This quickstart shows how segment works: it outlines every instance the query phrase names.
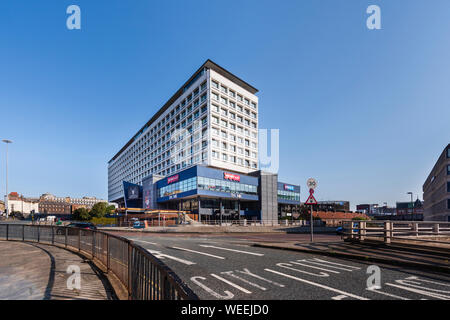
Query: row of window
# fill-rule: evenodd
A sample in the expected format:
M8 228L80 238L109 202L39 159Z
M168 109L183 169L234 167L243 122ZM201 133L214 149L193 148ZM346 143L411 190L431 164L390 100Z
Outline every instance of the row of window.
M198 177L198 188L200 189L212 191L231 193L236 193L253 195L257 195L257 186L245 184L237 182L227 181L222 180L203 177Z
M245 105L250 106L255 109L257 108L257 107L256 103L238 93L237 93L233 90L228 88L224 85L220 83L216 80L212 80L211 83L212 88L219 90L222 93L227 95L233 99L235 99L240 102L244 103Z
M192 190L197 189L197 177L193 177L193 178L188 179L174 183L168 185L159 189L159 197L166 197L175 194L185 192Z
M278 190L278 198L286 200L296 201L300 201L300 194L292 191Z

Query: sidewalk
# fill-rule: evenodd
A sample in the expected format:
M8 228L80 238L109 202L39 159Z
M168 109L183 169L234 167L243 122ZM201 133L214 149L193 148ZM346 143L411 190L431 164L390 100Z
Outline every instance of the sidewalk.
M32 243L9 241L0 241L0 300L108 300L113 298L109 285L89 262L85 262L82 257L65 249L53 246L36 243ZM66 272L69 265L79 266L81 277L81 290L68 290L67 285L67 279L71 276Z
M283 243L265 242L258 242L253 244L253 246L297 251L301 252L331 256L343 258L356 259L365 261L423 269L446 273L450 274L450 253L432 248L419 245L413 246L400 243L387 245L378 243L353 243L341 241L335 242L300 243L292 241Z

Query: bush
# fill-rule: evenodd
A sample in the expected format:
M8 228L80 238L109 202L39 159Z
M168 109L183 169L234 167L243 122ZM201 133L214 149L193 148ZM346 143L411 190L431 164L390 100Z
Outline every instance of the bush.
M89 221L95 225L109 225L118 223L116 218L107 218L105 217L99 218L94 217Z
M85 208L79 208L75 210L72 215L72 220L79 221L87 221L91 219L91 217L89 211Z

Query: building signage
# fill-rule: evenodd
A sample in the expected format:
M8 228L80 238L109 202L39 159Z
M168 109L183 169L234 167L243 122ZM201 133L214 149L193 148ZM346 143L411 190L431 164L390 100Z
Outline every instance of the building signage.
M170 184L178 181L179 180L179 176L178 174L167 178L167 183Z
M295 191L294 186L286 185L285 183L284 188L285 190L290 191L294 191L294 189Z
M228 173L224 172L224 179L234 181L240 182L240 176L236 174Z

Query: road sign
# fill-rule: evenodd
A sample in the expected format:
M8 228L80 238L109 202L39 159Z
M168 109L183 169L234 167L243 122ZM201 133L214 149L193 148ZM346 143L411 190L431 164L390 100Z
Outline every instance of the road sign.
M307 180L307 184L308 188L313 189L315 189L317 186L317 181L315 179L311 178Z
M306 201L305 204L309 205L313 205L318 203L317 202L313 195L314 194L310 194L310 195Z
M314 194L314 189L311 188L309 191L310 194Z

